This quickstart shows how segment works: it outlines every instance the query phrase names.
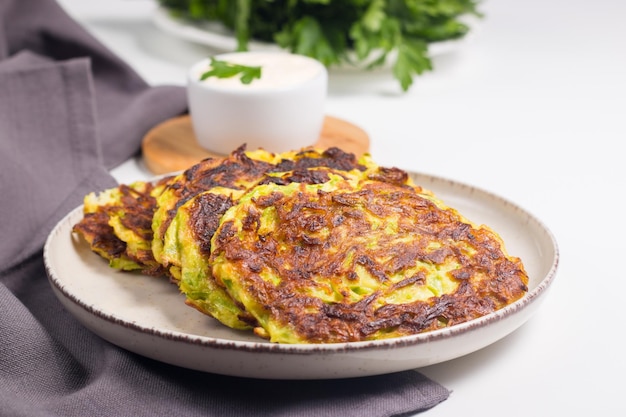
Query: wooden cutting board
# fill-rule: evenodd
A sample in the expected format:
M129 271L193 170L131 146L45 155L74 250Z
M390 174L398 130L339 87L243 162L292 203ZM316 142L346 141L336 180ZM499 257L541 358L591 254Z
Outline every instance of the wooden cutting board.
M201 147L198 143L195 136L189 115L184 115L162 122L147 133L142 142L142 149L144 161L148 169L155 174L163 174L186 169L208 157L216 157L225 156L213 153ZM370 142L368 134L361 128L342 119L326 116L320 137L315 147L321 149L336 147L359 156L369 152L369 146Z

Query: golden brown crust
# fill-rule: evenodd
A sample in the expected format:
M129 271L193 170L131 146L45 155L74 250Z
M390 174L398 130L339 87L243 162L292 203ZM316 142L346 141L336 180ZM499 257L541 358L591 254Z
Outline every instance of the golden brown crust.
M313 343L358 341L381 337L413 334L459 323L488 314L521 297L527 290L527 277L519 260L505 255L498 237L488 229L473 227L460 219L456 212L439 208L434 202L406 187L373 181L357 191L328 192L318 191L316 195L304 190L289 196L276 192L252 199L240 213L244 216L239 226L232 220L225 221L216 236L212 260L223 257L232 267L241 288L281 327L292 328L298 339ZM457 285L454 292L427 299L407 302L389 302L395 292L402 288L425 284L429 271L426 266L441 267L443 271L451 262L459 266L449 272L448 278ZM356 299L349 289L351 280L358 284L357 269L363 269L376 283L376 288L369 294ZM271 231L261 232L261 215L269 206L275 210L275 226ZM337 292L332 303L317 295L329 290ZM277 280L268 279L268 274L272 274ZM390 232L381 232L386 226Z
M189 229L194 234L194 244L198 245L200 251L206 256L210 256L211 244L211 240L219 224L221 217L233 204L233 200L228 196L210 193L204 193L199 195L194 199L193 204L189 211L190 215Z
M116 187L120 194L119 200L98 206L96 211L92 213L86 213L80 221L73 227L73 231L83 236L90 245L92 250L107 259L114 260L124 258L137 264L137 268L142 270L143 274L158 276L166 273L165 269L157 263L150 249L130 251L127 243L118 236L110 223L112 217L116 216L123 227L148 245L153 236L151 225L153 215L156 209L156 199L151 194L154 189L168 181L170 177L165 177L154 183L142 183L143 187L142 191L124 184Z
M78 223L73 226L73 232L80 233L89 244L93 251L108 259L116 258L122 255L126 249L126 243L119 239L115 234L114 230L108 223L109 219L109 215L104 212L100 211L92 213L85 213L83 217Z
M228 197L202 193L218 187L229 188L235 190L246 189L259 184L269 183L286 184L293 182L315 184L328 181L328 172L364 169L358 162L354 154L347 153L337 148L331 148L321 152L311 149L302 150L288 159L283 159L275 164L250 158L245 153L245 147L241 146L228 157L221 159L207 159L187 170L180 181L173 182L168 186L175 194L176 204L167 214L166 218L161 225L161 234L165 233L178 209L193 197L199 196L199 199L190 210L192 214L192 229L208 256L210 249L210 240L222 215L234 202Z
M181 177L169 184L167 191L172 193L176 203L167 212L160 226L159 234L163 236L179 208L196 195L218 187L229 188L235 190L241 190L247 188L241 184L253 185L267 172L274 166L270 163L249 158L245 153L245 147L241 147L226 158L208 158L186 170Z
M185 302L205 314L228 301L240 320L254 327L257 334L284 343L319 343L360 341L414 334L457 324L489 314L524 296L529 281L520 259L508 256L498 235L486 227L474 225L436 199L430 192L412 184L407 173L399 169L379 167L363 158L363 166L354 156L335 148L322 152L310 149L279 155L284 159L277 161L273 154L247 155L243 146L225 158L204 160L180 175L140 187L121 185L109 196L110 204L99 204L74 227L101 256L150 275L168 275L197 298ZM166 191L155 199L157 187ZM168 229L177 213L175 228ZM131 245L126 233L135 237ZM191 250L180 255L181 248ZM222 322L233 327L232 320Z

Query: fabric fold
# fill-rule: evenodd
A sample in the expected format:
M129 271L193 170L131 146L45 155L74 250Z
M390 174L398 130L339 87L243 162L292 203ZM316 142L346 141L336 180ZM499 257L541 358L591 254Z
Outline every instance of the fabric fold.
M135 71L68 16L54 0L1 0L0 5L0 32L0 59L5 59L22 51L30 51L58 62L78 58L89 58L92 68L96 116L102 126L98 131L100 144L105 151L103 154L105 167L111 169L123 162L131 155L137 153L141 138L158 122L186 111L186 95L184 89L179 86L149 86Z
M114 185L114 181L102 164L101 151L97 142L90 64L86 58L77 58L62 62L51 62L31 53L23 53L0 65L0 129L3 139L0 143L0 164L2 168L2 187L3 203L0 207L0 220L3 232L13 238L0 241L0 262L9 268L29 257L41 247L50 230L63 215L80 203L79 194L88 192L90 187L97 189Z

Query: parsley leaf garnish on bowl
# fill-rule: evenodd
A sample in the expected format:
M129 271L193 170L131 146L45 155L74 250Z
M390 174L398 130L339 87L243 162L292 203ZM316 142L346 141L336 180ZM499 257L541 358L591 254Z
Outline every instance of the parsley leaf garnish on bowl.
M225 78L230 78L241 74L240 81L244 84L250 84L255 79L261 79L262 68L259 66L249 66L231 63L211 57L210 68L200 76L200 80L205 80L210 77Z
M463 21L466 16L482 16L477 7L480 0L158 0L161 5L176 15L198 22L219 22L236 34L239 52L247 50L251 39L273 43L290 52L309 56L318 60L328 67L343 65L356 65L370 69L389 64L395 77L404 91L410 90L415 77L433 69L428 47L437 42L460 39L466 36L471 28Z

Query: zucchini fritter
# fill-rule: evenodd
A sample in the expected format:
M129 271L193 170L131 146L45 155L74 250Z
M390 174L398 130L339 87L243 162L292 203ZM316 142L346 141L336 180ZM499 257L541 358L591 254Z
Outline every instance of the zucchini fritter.
M113 268L169 277L185 296L185 303L235 329L253 329L257 335L277 343L327 343L361 341L403 336L443 328L486 315L517 300L527 292L528 277L520 259L508 255L499 236L486 226L476 225L436 198L431 192L414 184L405 171L377 166L367 155L357 160L355 156L334 148L323 151L311 149L275 154L260 150L249 152L242 146L227 157L207 159L178 175L164 178L157 183L138 182L87 195L84 201L84 217L72 230L84 237L92 250L107 260Z
M227 326L236 329L247 329L256 325L256 320L228 295L222 287L216 285L211 276L211 268L208 262L210 251L210 241L219 224L220 218L234 203L231 193L226 189L220 188L200 193L189 200L178 209L167 230L165 241L164 259L168 259L170 267L176 269L177 281L180 290L185 296L185 303L208 315L212 316Z
M264 183L287 184L292 182L307 183L321 183L329 180L329 173L360 172L366 168L359 164L353 155L333 150L325 152L307 151L280 154L274 164L259 164L255 160L240 162L241 154L227 160L228 178L235 178L236 182L228 183L216 180L209 175L205 179L204 184L212 184L207 191L197 192L205 186L197 187L198 181L190 181L186 192L178 194L181 198L176 200L176 192L164 193L160 200L175 207L181 202L185 202L176 209L173 218L162 223L167 225L162 243L153 243L153 248L160 248L160 262L167 266L177 282L182 293L186 294L186 303L202 312L215 318L227 326L239 329L249 328L256 325L256 320L220 286L216 285L211 275L211 266L209 262L211 237L219 224L222 215L250 188ZM257 169L242 173L250 163ZM168 214L174 213L171 209Z
M206 191L214 191L224 195L231 194L231 198L235 200L249 189L260 183L267 182L296 181L298 175L311 168L324 167L347 171L355 169L365 170L365 166L358 161L353 154L346 153L337 148L333 148L323 151L311 149L275 154L262 150L246 152L243 145L225 158L210 158L200 162L171 180L164 191L157 199L157 208L154 214L152 224L153 235L152 250L154 258L168 269L175 280L179 280L181 275L179 253L174 240L168 239L168 230L180 207L195 196ZM280 174L291 171L291 176L288 180ZM320 176L316 181L325 181L324 177ZM304 173L303 176L310 178L310 173ZM171 238L175 238L175 233L170 232Z
M519 259L508 256L498 235L486 227L473 224L420 188L356 176L333 176L330 181L320 184L291 183L286 185L268 184L257 186L226 211L212 241L210 260L214 279L221 286L257 320L256 333L275 343L320 343L362 341L408 335L446 327L488 314L520 298L527 290L528 278Z
M242 193L257 182L261 176L273 166L269 161L275 156L265 151L259 151L254 154L254 158L250 158L242 147L225 158L208 158L193 166L171 180L165 189L157 199L157 207L153 217L151 226L153 233L152 248L153 256L158 262L166 267L176 282L180 279L180 262L178 258L178 251L176 247L165 248L167 231L179 208L196 195L206 191L219 189Z
M99 193L91 193L84 197L84 218L73 227L73 231L82 236L88 243L93 251L108 260L112 268L129 271L138 270L147 275L163 275L165 271L160 263L155 260L151 252L152 232L151 226L153 214L156 207L156 201L155 196L161 192L169 178L165 177L156 183L139 181L127 185L123 184Z

